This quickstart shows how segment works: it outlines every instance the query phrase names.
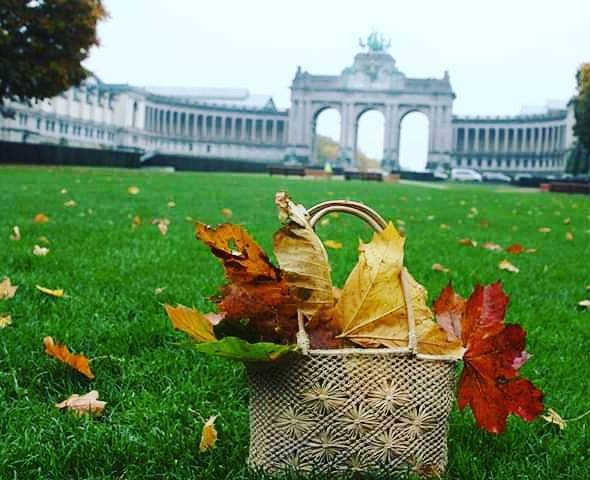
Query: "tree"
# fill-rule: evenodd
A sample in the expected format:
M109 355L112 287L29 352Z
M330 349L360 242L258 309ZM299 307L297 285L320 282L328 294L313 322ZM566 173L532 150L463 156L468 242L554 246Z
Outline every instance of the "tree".
M573 98L575 120L574 133L579 141L586 151L590 151L590 63L586 63L581 65L576 74L577 84L577 95Z
M90 73L80 63L88 57L90 48L99 44L96 29L98 22L108 16L101 0L0 0L0 110L5 113L2 107L6 100L28 101L53 97L73 86L79 85Z
M578 139L569 150L567 154L567 164L566 171L575 175L582 174L587 172L590 173L590 151L585 148Z

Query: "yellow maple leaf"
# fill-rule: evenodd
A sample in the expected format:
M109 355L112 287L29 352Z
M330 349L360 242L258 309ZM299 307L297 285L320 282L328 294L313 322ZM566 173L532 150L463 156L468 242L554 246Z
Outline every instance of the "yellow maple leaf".
M128 193L131 195L135 195L139 194L140 190L137 186L130 186L128 189Z
M202 453L214 447L216 443L218 436L217 431L215 427L215 422L218 416L211 416L205 423L202 430L200 443L199 446L199 451Z
M9 277L5 277L0 284L0 300L5 299L9 299L14 297L18 288L16 285L12 285Z
M90 368L89 359L85 356L81 354L72 354L66 344L55 343L51 336L47 336L42 340L47 354L70 366L91 380L95 378L95 376Z
M395 348L407 346L408 334L407 316L400 276L402 270L404 239L390 222L382 232L375 233L371 242L359 245L359 260L346 281L340 298L335 309L335 321L340 326L341 337L366 347L383 346Z
M10 315L0 315L0 329L6 328L8 326L12 324L12 319Z
M328 239L323 242L326 247L332 249L339 249L343 248L343 244L337 241L331 240L332 239Z
M207 342L216 340L211 321L197 310L180 305L176 307L166 304L165 309L174 327L188 334L198 342Z
M65 293L63 289L51 289L38 285L36 285L37 290L38 290L48 295L60 298L65 297Z

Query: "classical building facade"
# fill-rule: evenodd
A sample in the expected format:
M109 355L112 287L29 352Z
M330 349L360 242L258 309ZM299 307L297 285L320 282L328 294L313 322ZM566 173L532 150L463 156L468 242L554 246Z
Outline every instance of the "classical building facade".
M569 109L549 109L544 114L503 117L462 117L453 115L454 92L447 71L439 78L409 79L398 69L394 58L387 52L389 44L374 32L361 45L365 50L355 56L353 64L338 75L314 75L298 67L291 86L291 107L287 110L278 109L269 95L251 95L248 90L140 87L105 83L94 77L54 98L28 105L16 102L7 102L4 109L9 115L0 116L0 140L33 143L53 143L83 147L134 150L141 152L145 158L157 153L190 156L272 163L286 161L313 163L317 118L322 111L332 108L339 112L341 120L341 164L352 167L356 164L359 119L368 110L378 110L384 116L383 167L389 169L398 169L401 121L411 112L422 112L428 119L428 166L464 167L513 173L556 173L564 170L566 152L573 142L573 114Z

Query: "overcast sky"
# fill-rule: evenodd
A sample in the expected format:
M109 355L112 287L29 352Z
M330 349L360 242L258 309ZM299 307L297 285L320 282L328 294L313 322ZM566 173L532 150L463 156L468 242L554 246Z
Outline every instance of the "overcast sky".
M359 49L358 40L375 28L391 40L390 52L396 60L398 68L409 77L441 77L448 69L456 96L454 114L517 114L523 105L544 105L547 100L567 99L574 93L576 69L582 61L590 61L590 0L382 0L312 0L224 0L105 0L111 17L98 28L102 46L93 50L86 65L104 81L138 85L248 88L252 92L272 95L280 109L289 107L289 86L298 65L314 74L338 74L351 63ZM375 115L361 126L360 146L371 155L381 156L382 119ZM419 157L424 135L418 124L404 139L411 154ZM337 120L326 120L319 125L322 131L338 136Z

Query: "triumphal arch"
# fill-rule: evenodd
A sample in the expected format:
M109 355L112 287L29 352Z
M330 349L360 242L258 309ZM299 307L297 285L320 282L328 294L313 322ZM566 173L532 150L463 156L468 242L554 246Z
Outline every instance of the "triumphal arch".
M407 78L396 66L396 61L388 52L390 43L376 33L372 33L365 42L359 42L364 51L355 56L353 65L347 68L339 75L312 75L299 67L291 86L291 107L289 113L287 159L310 163L314 160L315 126L317 117L324 109L333 108L339 111L341 120L340 139L342 164L352 166L356 165L357 135L359 118L368 110L378 110L384 117L383 168L399 169L400 126L405 115L417 111L427 115L429 126L428 153L428 165L449 164L452 147L452 108L455 95L452 89L447 71L442 78Z

